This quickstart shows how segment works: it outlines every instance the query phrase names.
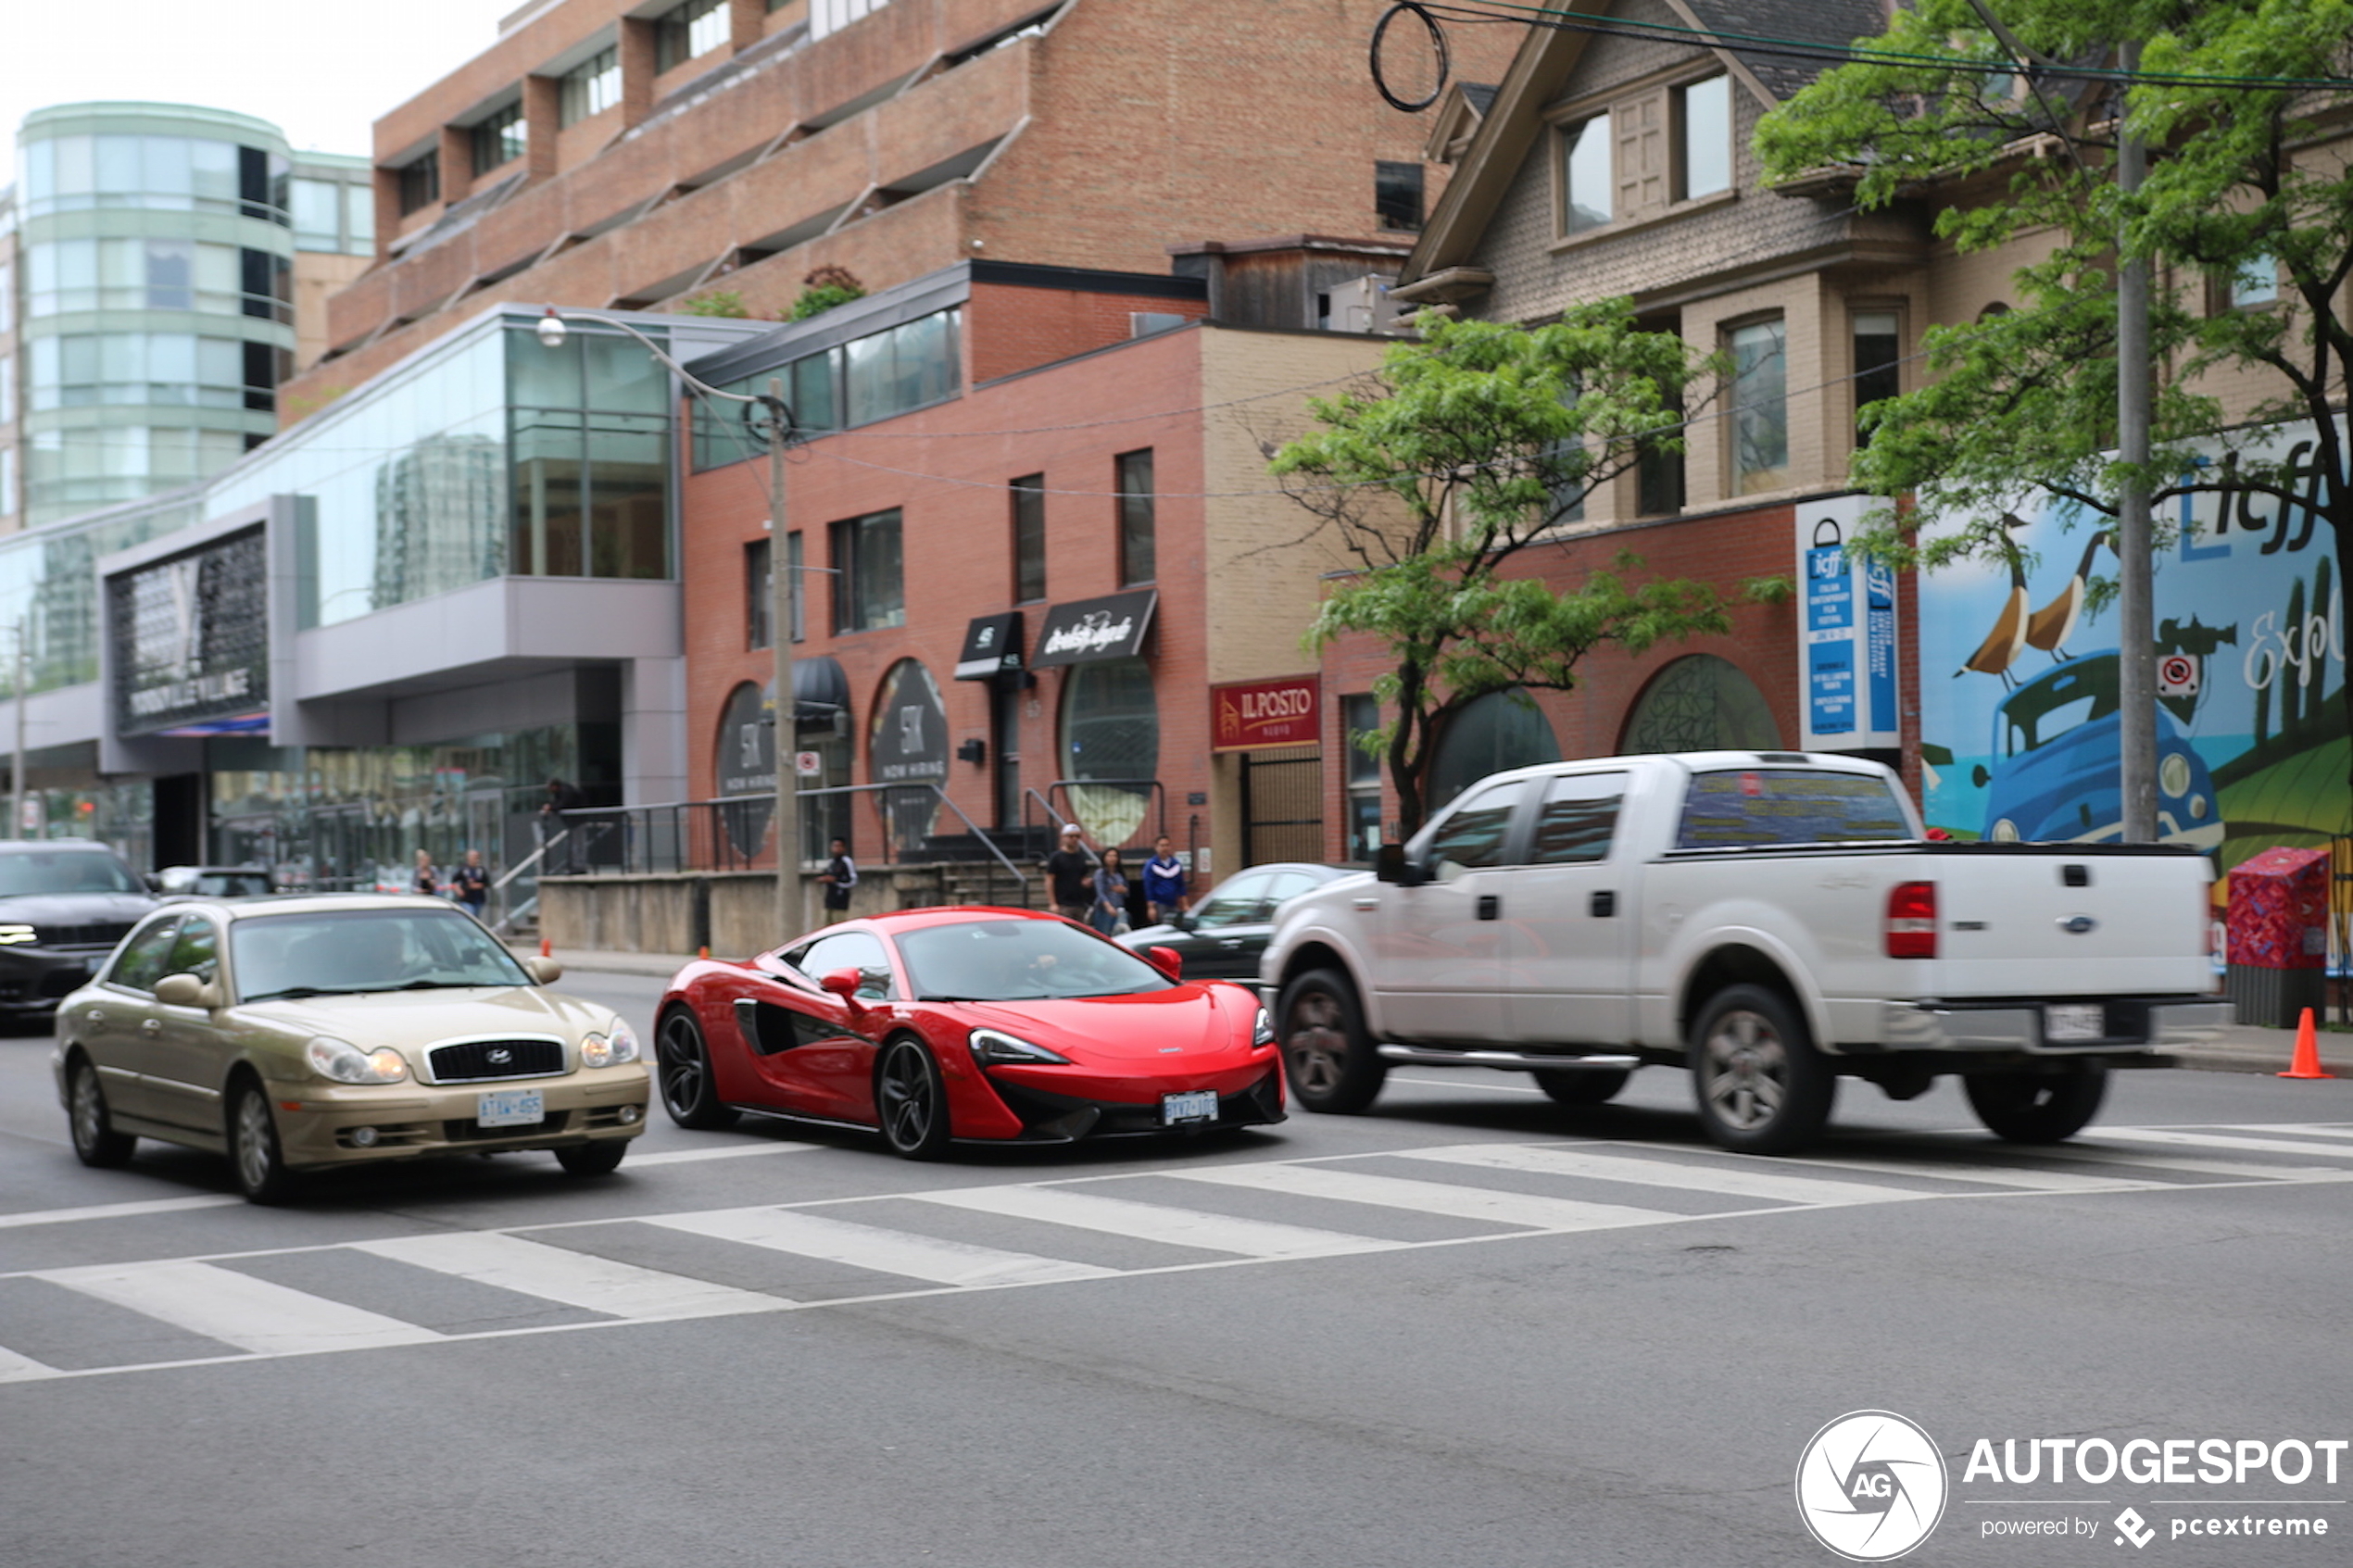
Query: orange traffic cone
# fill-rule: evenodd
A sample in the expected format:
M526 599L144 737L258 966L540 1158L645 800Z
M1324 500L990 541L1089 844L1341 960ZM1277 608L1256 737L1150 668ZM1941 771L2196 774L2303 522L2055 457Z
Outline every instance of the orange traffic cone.
M552 957L552 947L551 941L544 936L540 939L539 951L541 957Z
M2307 1007L2301 1013L2291 1068L2277 1076L2295 1079L2333 1079L2336 1075L2322 1069L2318 1056L2315 1021L2312 1010Z
M703 945L698 947L698 959L708 960L710 957L710 948L708 945Z

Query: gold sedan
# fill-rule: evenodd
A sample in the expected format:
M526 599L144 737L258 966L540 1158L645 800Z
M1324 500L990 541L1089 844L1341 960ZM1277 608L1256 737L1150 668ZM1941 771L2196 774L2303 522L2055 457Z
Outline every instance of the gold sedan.
M240 1191L258 1203L283 1200L303 1171L454 1153L547 1149L574 1176L609 1174L643 1127L649 1083L635 1034L610 1010L546 989L561 972L551 959L518 959L455 905L423 897L351 895L175 903L134 927L95 978L59 1005L53 1067L78 1157L88 1166L120 1166L142 1136L228 1155Z

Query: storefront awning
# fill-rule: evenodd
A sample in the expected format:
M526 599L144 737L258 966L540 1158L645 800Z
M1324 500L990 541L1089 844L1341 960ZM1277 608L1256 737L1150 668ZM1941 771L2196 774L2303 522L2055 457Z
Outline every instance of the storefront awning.
M792 677L797 728L833 724L837 715L849 711L849 684L843 667L833 657L822 655L793 659Z
M985 680L1001 671L1018 671L1022 664L1024 617L1019 610L972 619L953 673L956 680Z
M1139 656L1156 605L1156 590L1145 589L1055 606L1048 612L1031 665L1037 668Z

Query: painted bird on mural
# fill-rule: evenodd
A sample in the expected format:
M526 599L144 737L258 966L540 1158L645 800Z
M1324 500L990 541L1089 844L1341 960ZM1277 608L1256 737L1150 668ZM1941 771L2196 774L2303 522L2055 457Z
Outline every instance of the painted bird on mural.
M2023 636L2027 645L2050 653L2056 662L2070 659L2062 646L2074 631L2086 597L2087 585L2095 552L2105 545L2113 550L2115 542L2112 531L2100 531L2088 541L2077 568L2058 595L2030 615Z
M1994 674L2007 687L2016 684L2008 669L2025 645L2028 618L2028 590L2022 563L2014 542L2004 540L2005 552L2012 584L1989 635L1955 673L1956 678L1971 671ZM2005 512L2000 527L2013 532L2026 526L2024 520Z

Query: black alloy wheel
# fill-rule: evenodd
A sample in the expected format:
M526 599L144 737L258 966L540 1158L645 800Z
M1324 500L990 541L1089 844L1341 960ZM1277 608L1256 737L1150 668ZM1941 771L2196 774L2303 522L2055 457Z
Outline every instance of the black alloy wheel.
M1308 1110L1331 1114L1353 1114L1370 1107L1380 1092L1389 1067L1365 1030L1356 992L1346 975L1319 969L1296 976L1284 988L1278 1003L1280 1053L1291 1095Z
M1573 1070L1535 1071L1530 1073L1539 1088L1557 1104L1572 1107L1589 1107L1605 1104L1620 1093L1631 1077L1630 1070Z
M1815 1140L1828 1123L1837 1082L1790 1000L1763 986L1742 985L1719 992L1702 1010L1690 1035L1689 1059L1701 1121L1713 1142L1741 1153L1771 1154L1790 1152Z
M241 1193L252 1203L269 1205L284 1201L293 1191L296 1178L285 1164L269 1098L258 1085L247 1080L232 1089L226 1136L233 1173Z
M2009 1073L1974 1074L1964 1077L1964 1091L1978 1117L1990 1131L2007 1141L2031 1144L2059 1143L2070 1137L2092 1121L2104 1100L2108 1079L2106 1067L2078 1063L2070 1070L2056 1073Z
M900 1036L886 1046L876 1074L875 1101L879 1126L891 1150L906 1160L924 1160L938 1159L950 1143L950 1128L943 1085L937 1066L925 1046L911 1037Z
M71 1138L75 1155L83 1165L97 1168L115 1168L125 1164L132 1157L136 1140L133 1135L114 1132L96 1070L86 1057L76 1055L69 1070L69 1111Z
M735 1124L739 1113L719 1101L706 1041L694 1015L686 1008L673 1008L662 1018L656 1037L656 1069L659 1090L665 1110L676 1125L696 1130L721 1130Z

